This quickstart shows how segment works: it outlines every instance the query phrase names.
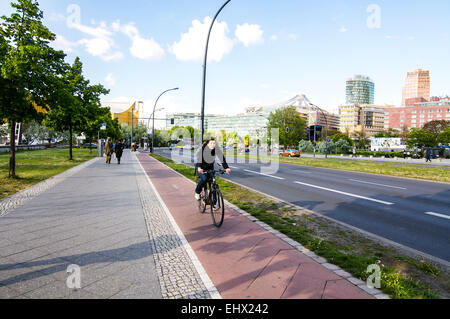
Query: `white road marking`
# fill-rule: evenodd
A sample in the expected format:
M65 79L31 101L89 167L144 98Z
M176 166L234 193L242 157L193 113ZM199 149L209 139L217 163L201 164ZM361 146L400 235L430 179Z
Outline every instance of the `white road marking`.
M230 168L239 170L240 168L232 166L229 166Z
M256 174L265 176L281 180L284 180L284 178L279 177L275 176L262 173L249 170L247 170L245 169L244 171Z
M400 189L407 190L407 188L400 187L388 185L375 183L363 181L359 180L349 179L350 181L354 181L356 182L369 184L381 186L395 188Z
M332 192L338 193L344 195L358 198L363 199L370 201L381 203L387 205L393 205L394 203L384 201L371 198L358 195L340 191L323 187L309 184L300 182L294 182L301 185L302 185L320 189Z
M425 214L434 216L443 218L448 219L450 219L450 216L436 213L430 212L426 212Z

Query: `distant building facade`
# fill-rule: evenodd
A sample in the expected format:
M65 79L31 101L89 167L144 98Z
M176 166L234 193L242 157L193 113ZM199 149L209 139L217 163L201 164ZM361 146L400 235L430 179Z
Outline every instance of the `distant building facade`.
M429 122L436 120L446 120L450 121L450 97L434 97L426 102L419 102L402 107L397 107L387 108L385 111L385 129L402 129L403 127L414 128L421 128Z
M346 86L346 104L355 104L359 105L366 104L374 104L375 86L374 82L370 78L366 76L360 75L356 75L348 80L347 79Z
M371 137L384 130L385 124L385 109L394 107L390 105L381 105L365 104L361 105L353 104L339 105L340 121L340 131L343 133L348 133L351 135L364 132L367 137Z
M408 72L405 84L403 88L402 99L402 106L410 105L415 102L409 99L422 99L426 101L430 100L430 72L427 70L417 69L412 72ZM411 104L406 104L409 102Z
M235 132L241 137L249 135L252 137L263 136L267 131L268 119L271 112L286 106L294 106L299 114L305 121L306 125L319 125L325 127L327 124L329 129L339 129L339 116L323 110L323 114L313 106L305 95L298 95L284 102L265 107L261 106L247 108L245 113L230 116L222 115L205 115L205 130L217 133L217 132L224 131L228 133ZM200 114L190 113L169 114L166 124L166 129L170 129L175 126L191 126L197 129L201 128L201 119Z

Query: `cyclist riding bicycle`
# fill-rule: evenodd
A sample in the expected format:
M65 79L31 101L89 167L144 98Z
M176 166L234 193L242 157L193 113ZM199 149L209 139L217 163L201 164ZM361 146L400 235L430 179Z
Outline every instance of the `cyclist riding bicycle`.
M228 175L231 171L221 150L219 148L216 154L216 142L214 138L211 138L205 142L201 148L197 151L196 156L196 162L195 169L199 174L200 180L195 191L195 200L200 200L201 199L200 195L203 189L206 185L210 176L205 172L209 171L214 170L214 167L216 156L221 159L222 165Z

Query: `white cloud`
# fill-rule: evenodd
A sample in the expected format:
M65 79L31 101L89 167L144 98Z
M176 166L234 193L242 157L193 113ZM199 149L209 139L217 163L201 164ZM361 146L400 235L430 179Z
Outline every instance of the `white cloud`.
M299 35L294 33L292 33L288 35L289 39L294 40L294 41L298 39L299 37Z
M73 52L73 49L80 44L67 40L64 36L56 34L56 39L52 42L51 43L52 47L57 50L62 50L67 53Z
M270 38L270 40L274 41L278 40L278 36L276 35L272 35Z
M105 22L101 22L98 27L94 27L86 26L81 24L73 23L70 24L70 27L79 31L87 35L91 36L91 38L83 38L76 43L79 44L84 45L86 51L92 55L100 58L105 61L119 60L123 58L123 54L121 52L114 49L116 46L115 42L113 38L113 32L109 31Z
M346 28L345 27L345 26L342 26L339 30L339 32L344 33L345 33L349 30Z
M113 74L114 73L110 73L106 76L105 81L108 86L115 86L116 82L116 80Z
M187 32L182 34L180 41L174 43L169 47L169 51L175 55L178 60L185 61L201 61L203 58L207 35L212 19L209 17L205 17L203 23L201 21L197 20L192 21L192 25ZM230 53L234 45L233 40L228 37L229 30L226 22L222 22L216 21L211 34L208 53L208 61L214 61L218 62L222 60L223 56Z
M128 36L131 40L132 44L129 50L132 55L140 59L149 60L156 60L161 59L164 55L164 51L158 43L153 39L146 39L140 36L138 29L133 22L123 26L121 25L119 20L115 20L109 27L105 21L100 22L97 26L93 27L80 24L72 23L71 28L75 29L87 35L92 36L89 38L84 38L76 43L79 44L84 45L86 51L94 56L99 57L105 61L114 61L121 60L125 55L120 51L115 49L117 46L114 38L115 34L120 32ZM61 46L65 44L67 48L69 43L64 43L61 38L59 45Z
M147 60L159 60L164 56L165 52L161 47L153 38L147 39L141 37L138 30L133 23L128 24L122 27L119 26L117 22L112 27L116 29L118 28L132 40L132 45L130 49L130 53L134 56L140 59Z
M237 25L236 29L235 34L238 40L243 43L246 47L248 47L253 44L260 44L264 42L263 36L264 32L259 25L253 24L251 25L247 23L242 24L244 25Z

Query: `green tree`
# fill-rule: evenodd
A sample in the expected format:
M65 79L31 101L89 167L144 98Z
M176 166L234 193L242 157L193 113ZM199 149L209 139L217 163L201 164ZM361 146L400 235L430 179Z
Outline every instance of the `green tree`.
M348 134L342 133L338 133L331 136L331 138L332 142L336 143L341 140L347 141L347 143L351 146L353 146L353 141Z
M150 138L149 143L151 143L151 133L148 135L147 132L148 132L147 127L145 124L139 123L139 124L134 126L133 129L133 142L135 142L139 144L142 139L147 139L147 137L149 137ZM131 141L131 126L125 123L121 123L120 130L122 138L129 142ZM156 129L155 131L155 137L156 135Z
M304 153L307 152L312 152L314 151L313 146L311 142L306 140L301 140L299 143L299 151Z
M39 141L46 141L51 144L52 139L56 139L59 135L54 131L39 123L35 121L34 121L24 130L23 134L25 137L28 143L31 143Z
M419 147L420 148L437 146L437 137L433 134L422 129L412 128L410 134L408 135L407 142L408 147L411 148Z
M399 132L391 128L391 129L377 133L374 137L377 138L393 138L400 137L399 134Z
M352 146L348 141L344 139L341 139L336 142L335 143L336 148L337 152L342 153L348 153L351 151L352 147Z
M98 138L106 139L107 137L111 137L115 141L123 138L121 127L119 124L118 119L113 119L109 108L105 107L98 107L98 105L92 105L92 106L83 128L83 134L85 135L87 143L91 143ZM101 130L102 124L106 124L106 130Z
M68 131L71 137L74 133L81 134L86 128L86 124L92 116L97 114L97 110L100 104L100 96L109 92L101 85L89 85L89 80L85 79L83 75L82 64L78 56L72 66L67 66L63 75L56 80L57 86L57 90L50 101L52 106L50 111L47 115L45 122L47 126L57 131ZM73 147L72 138L69 138L69 159L73 161L73 155L72 151Z
M450 127L446 127L438 136L438 143L442 144L443 145L449 145L450 143Z
M334 143L332 142L323 141L318 143L318 149L321 154L331 154L336 152L336 147Z
M26 122L36 119L41 120L44 112L48 109L47 101L54 92L52 82L62 70L63 61L65 56L63 52L52 49L48 44L55 39L55 35L46 27L42 24L43 14L36 1L26 0L17 0L10 4L15 11L9 17L1 16L2 24L0 31L0 118L8 120L10 131L10 154L9 177L16 177L15 164L15 123Z
M439 135L442 132L447 128L450 127L450 121L444 120L437 120L429 122L423 126L423 130L426 132L428 132L435 135Z
M305 138L305 133L306 123L304 119L299 115L295 106L290 106L282 108L276 110L269 115L268 122L268 126L269 134L268 138L271 139L271 128L279 129L279 144L284 146L285 148L291 146L298 145L299 141ZM289 132L286 130L289 129Z

